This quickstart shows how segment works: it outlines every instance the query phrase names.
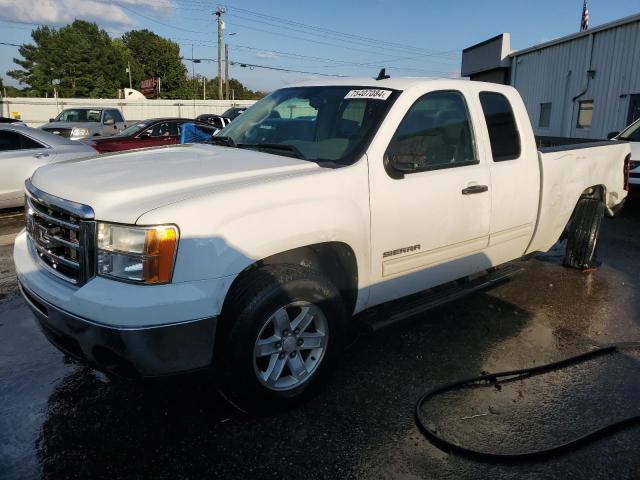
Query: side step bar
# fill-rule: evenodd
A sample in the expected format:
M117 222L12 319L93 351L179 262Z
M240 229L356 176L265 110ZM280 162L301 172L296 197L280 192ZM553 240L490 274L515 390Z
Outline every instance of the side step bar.
M366 310L357 316L357 321L363 325L365 329L374 332L385 328L435 308L462 298L472 293L492 287L523 271L522 266L511 264L496 268L478 276L464 278L436 288L428 290Z

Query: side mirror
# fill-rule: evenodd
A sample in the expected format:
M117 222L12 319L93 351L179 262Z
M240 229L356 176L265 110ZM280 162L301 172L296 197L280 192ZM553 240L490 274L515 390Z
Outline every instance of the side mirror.
M423 168L427 161L426 154L398 153L387 153L386 157L390 166L394 169L400 172L414 172Z
M610 140L617 136L621 132L611 132L607 134L607 139Z
M115 122L113 118L107 118L109 119L105 119L103 122L104 125L114 125Z
M55 118L51 118L50 117L49 122L55 122Z
M149 130L147 130L143 132L138 136L141 138L150 138L152 132Z

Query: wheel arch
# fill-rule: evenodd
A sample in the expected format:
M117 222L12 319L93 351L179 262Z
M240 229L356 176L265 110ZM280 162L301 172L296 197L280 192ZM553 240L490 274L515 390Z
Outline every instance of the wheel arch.
M233 291L247 274L255 269L266 265L289 264L302 266L318 272L327 278L338 289L345 304L346 311L350 314L354 312L358 294L358 262L354 251L349 244L339 241L330 241L302 246L274 254L255 261L247 266L239 273L231 284L225 298L225 304Z

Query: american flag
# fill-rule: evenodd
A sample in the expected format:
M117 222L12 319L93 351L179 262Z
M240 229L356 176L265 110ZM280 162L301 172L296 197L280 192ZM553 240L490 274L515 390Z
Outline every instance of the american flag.
M588 29L589 27L589 11L587 6L587 2L588 1L584 0L583 7L581 23L580 27L580 31L584 31Z

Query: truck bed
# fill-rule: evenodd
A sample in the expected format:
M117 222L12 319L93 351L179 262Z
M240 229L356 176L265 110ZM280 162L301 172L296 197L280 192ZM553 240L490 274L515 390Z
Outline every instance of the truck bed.
M624 161L629 152L628 142L603 141L550 147L538 149L538 154L541 176L538 219L533 238L526 252L546 251L558 240L567 224L580 197L587 189L594 187L603 198L609 215L613 215L613 209L624 200L627 194L624 188Z

